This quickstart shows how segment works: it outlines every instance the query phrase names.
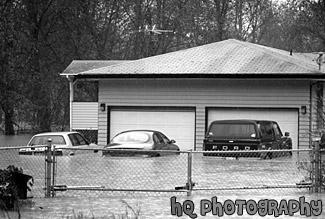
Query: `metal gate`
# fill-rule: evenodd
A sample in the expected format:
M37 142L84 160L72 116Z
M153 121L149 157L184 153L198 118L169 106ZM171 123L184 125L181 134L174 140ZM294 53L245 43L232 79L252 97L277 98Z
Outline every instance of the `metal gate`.
M47 159L47 175L46 179L47 197L62 195L100 195L108 192L139 193L172 193L185 192L188 196L195 192L242 190L275 189L306 189L313 192L320 192L324 187L324 169L321 162L322 152L319 148L316 143L312 149L298 150L247 151L245 156L235 157L230 150L222 152L223 156L206 156L211 152L201 151L183 151L178 155L162 157L108 157L102 156L102 149L95 153L90 150L76 150L75 156L57 156L52 152ZM272 153L271 157L261 158L255 154Z

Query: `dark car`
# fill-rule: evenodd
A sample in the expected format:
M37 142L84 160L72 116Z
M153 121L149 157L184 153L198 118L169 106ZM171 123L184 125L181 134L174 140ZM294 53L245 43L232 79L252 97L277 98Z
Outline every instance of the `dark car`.
M179 154L179 147L175 144L176 142L175 140L171 140L167 137L162 132L153 130L128 130L130 131L125 131L115 135L108 145L103 148L109 150L103 150L103 155L116 156L144 156L155 157L167 155Z
M282 131L276 121L256 120L219 120L217 121L213 121L209 126L204 141L204 146L203 144L204 151L231 151L234 153L204 153L205 156L220 156L241 157L245 156L249 157L254 156L254 157L259 156L263 158L267 157L272 158L274 154L273 152L252 153L242 152L244 151L267 150L271 150L292 149L292 141L287 131L283 137Z

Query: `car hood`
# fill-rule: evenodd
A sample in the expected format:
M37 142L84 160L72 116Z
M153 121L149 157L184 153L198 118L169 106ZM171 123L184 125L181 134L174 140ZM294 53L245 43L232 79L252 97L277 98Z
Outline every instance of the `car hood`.
M153 149L152 144L143 143L139 144L127 143L119 144L121 143L112 143L114 144L109 144L104 148L107 149L145 149L149 150L147 149Z

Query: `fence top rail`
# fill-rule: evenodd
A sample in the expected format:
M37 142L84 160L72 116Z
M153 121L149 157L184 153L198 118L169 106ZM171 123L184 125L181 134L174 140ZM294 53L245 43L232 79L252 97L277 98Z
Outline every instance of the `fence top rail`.
M181 153L248 153L267 152L306 152L314 150L311 148L309 149L291 149L271 150L239 150L219 151L213 151L215 150L210 151L206 151L182 150L179 151L175 150L146 150L147 151L158 152L162 152ZM115 149L111 148L91 147L87 148L69 147L62 147L56 146L55 149L66 150L88 150L107 151L127 151L140 152L145 150L140 149Z
M249 153L266 152L296 152L307 151L311 151L314 149L282 149L280 150L237 150L219 151L215 150L207 151L192 151L192 153Z
M310 149L292 149L272 150L239 150L219 151L208 151L182 150L178 151L174 150L153 150L156 152L162 152L181 153L231 153L239 153L237 152L244 153L265 152L271 152L269 151L276 152L305 152L315 150L312 148L308 148ZM74 150L88 150L109 151L144 151L140 149L113 149L97 147L84 148L66 147L62 147L56 146L55 149ZM0 147L0 150L10 150L14 149L33 148L43 148L48 146L46 145L35 145L31 146L12 146ZM321 151L325 151L325 149L321 149Z
M43 148L48 146L46 145L35 145L31 146L12 146L0 147L0 150L7 150L16 149L31 148Z
M58 147L58 146L54 148L56 149L65 150L89 150L106 151L124 151L139 152L143 151L150 152L152 151L153 153L156 152L174 153L189 153L192 151L187 151L169 150L151 150L133 149L117 149L101 148L91 147L87 148L83 148L65 147Z

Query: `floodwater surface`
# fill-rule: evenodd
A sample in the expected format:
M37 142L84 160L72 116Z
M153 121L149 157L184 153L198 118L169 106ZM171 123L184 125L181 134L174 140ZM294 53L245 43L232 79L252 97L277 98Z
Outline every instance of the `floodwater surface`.
M295 184L305 178L307 171L297 168L308 164L309 157L307 153L295 154L291 157L285 157L264 160L251 158L234 160L222 159L214 157L205 157L200 154L194 154L193 158L191 175L192 181L196 183L191 196L187 196L186 192L140 192L94 191L95 187L110 190L126 189L131 190L172 190L176 187L185 185L188 179L188 157L187 153L176 156L152 158L127 158L104 157L99 153L89 153L72 156L65 156L57 157L57 164L55 168L55 184L67 186L72 189L87 187L92 190L77 190L57 191L55 198L44 198L45 170L45 156L24 156L18 155L18 149L13 150L0 150L0 169L13 165L23 168L24 173L32 175L35 181L31 194L33 198L26 201L20 212L22 218L126 218L126 214L130 218L196 218L218 218L218 215L213 215L212 210L217 202L222 205L228 203L221 218L275 218L277 212L273 204L289 205L289 201L306 206L312 206L311 213L318 216L305 216L307 212L298 210L291 215L283 208L277 218L325 218L325 207L316 206L319 202L324 203L325 199L322 193L313 193L305 188L296 188ZM30 136L13 136L9 138L0 136L1 147L6 146L20 146L26 144ZM271 200L265 205L272 209L264 217L262 212L249 210L264 200ZM248 210L244 205L242 216L238 210L236 200L244 201L251 204ZM18 214L14 212L9 212L10 218L18 218ZM8 218L6 214L0 213L0 218Z

